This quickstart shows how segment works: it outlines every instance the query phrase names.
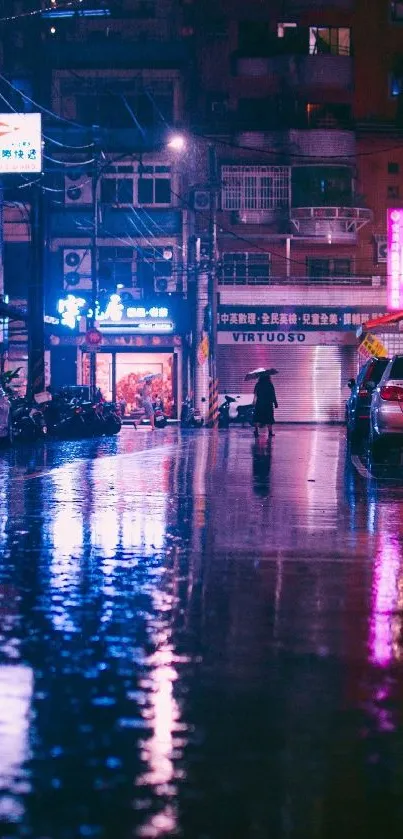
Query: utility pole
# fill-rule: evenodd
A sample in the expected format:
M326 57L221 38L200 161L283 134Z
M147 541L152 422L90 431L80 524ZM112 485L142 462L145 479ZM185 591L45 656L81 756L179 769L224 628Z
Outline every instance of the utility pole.
M201 411L207 425L216 425L218 421L218 389L216 372L217 286L216 264L217 192L218 185L217 174L216 149L213 144L209 144L207 151L208 183L205 191L208 192L209 198L206 238L206 252L201 254L200 245L200 238L197 237L197 252L196 256L197 274L196 322L195 396L195 406Z
M208 421L209 425L214 426L218 424L218 390L217 367L217 298L218 294L217 281L216 251L217 235L217 197L218 185L216 148L214 144L209 144L208 151L208 169L210 194L209 227L208 233L209 253L208 268L209 272L208 291L210 315L209 320L210 329L209 334L209 406Z
M43 195L40 187L32 186L31 194L31 263L28 281L28 386L27 390L30 397L45 390L45 369L44 352L45 348L44 327L44 215Z
M97 195L99 176L99 146L98 127L93 125L94 161L92 180L93 206L93 218L91 244L91 316L88 320L88 324L89 328L94 328L96 323L96 314L99 298L99 283L97 259L98 225L98 199ZM97 357L94 347L90 353L90 393L93 399L96 393L96 382L97 374L96 365Z

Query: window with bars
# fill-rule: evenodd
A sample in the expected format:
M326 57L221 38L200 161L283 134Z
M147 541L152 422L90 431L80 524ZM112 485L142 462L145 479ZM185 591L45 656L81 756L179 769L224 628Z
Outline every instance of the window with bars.
M309 51L310 55L326 54L330 54L342 56L349 56L351 53L351 30L347 27L331 27L311 26L309 29Z
M270 272L271 266L269 253L233 252L223 253L219 278L220 284L233 285L260 285L269 284L270 280Z
M276 166L222 166L222 210L274 210L289 206L290 190L290 167Z

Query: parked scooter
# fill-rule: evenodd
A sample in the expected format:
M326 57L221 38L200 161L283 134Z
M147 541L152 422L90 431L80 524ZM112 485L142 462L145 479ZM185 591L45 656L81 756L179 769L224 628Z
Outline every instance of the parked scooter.
M232 418L230 416L230 411L231 405L235 402L238 397L235 398L228 395L225 395L223 403L219 407L219 415L218 424L219 428L229 428L230 423Z
M80 439L87 436L82 407L74 401L67 401L61 394L55 394L52 399L42 407L49 436L64 439Z
M182 404L180 422L182 428L190 428L188 427L201 428L203 425L204 421L199 410L194 408L191 398L187 396Z
M153 404L154 410L154 419L155 427L159 429L165 428L167 424L167 418L164 412L163 403L161 399L157 398Z
M45 436L47 431L46 423L42 411L37 407L24 398L15 397L10 399L11 407L10 430L10 437L11 441L33 442Z
M252 403L247 405L241 405L237 406L237 410L236 415L233 421L238 424L240 424L243 426L248 425L252 426L254 419L254 407Z
M120 432L122 425L122 419L120 407L111 402L112 403L103 403L103 414L105 426L105 431L103 432L107 435L115 435Z

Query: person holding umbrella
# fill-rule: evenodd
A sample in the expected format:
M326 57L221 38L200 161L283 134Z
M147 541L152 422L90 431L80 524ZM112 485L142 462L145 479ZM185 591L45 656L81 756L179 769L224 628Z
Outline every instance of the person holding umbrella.
M268 369L260 368L257 370L253 371L246 376L247 380L256 378L257 380L254 392L254 434L255 438L259 438L259 427L267 426L269 437L273 437L274 412L274 408L278 408L277 400L274 386L270 377L278 372L273 368Z
M146 418L150 421L151 431L155 431L155 419L154 408L152 398L152 390L151 385L154 379L159 378L161 374L148 374L139 381L144 384L141 393L141 398L142 406L144 410Z

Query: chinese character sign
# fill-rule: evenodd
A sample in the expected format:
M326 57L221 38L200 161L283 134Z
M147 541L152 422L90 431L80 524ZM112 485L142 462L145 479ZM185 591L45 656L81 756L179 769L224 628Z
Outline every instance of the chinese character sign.
M23 114L13 113L11 114L0 114L0 174L40 173L42 169L42 149L41 114L37 113Z
M389 310L398 310L403 308L403 209L388 208L387 213L387 284L388 300L387 304Z
M240 307L221 305L218 311L218 331L230 331L234 329L247 332L255 330L272 331L272 330L285 332L300 329L304 331L313 331L317 330L322 332L345 331L354 331L375 315L362 307L349 308L299 307L294 308L278 306L274 309L267 307Z

